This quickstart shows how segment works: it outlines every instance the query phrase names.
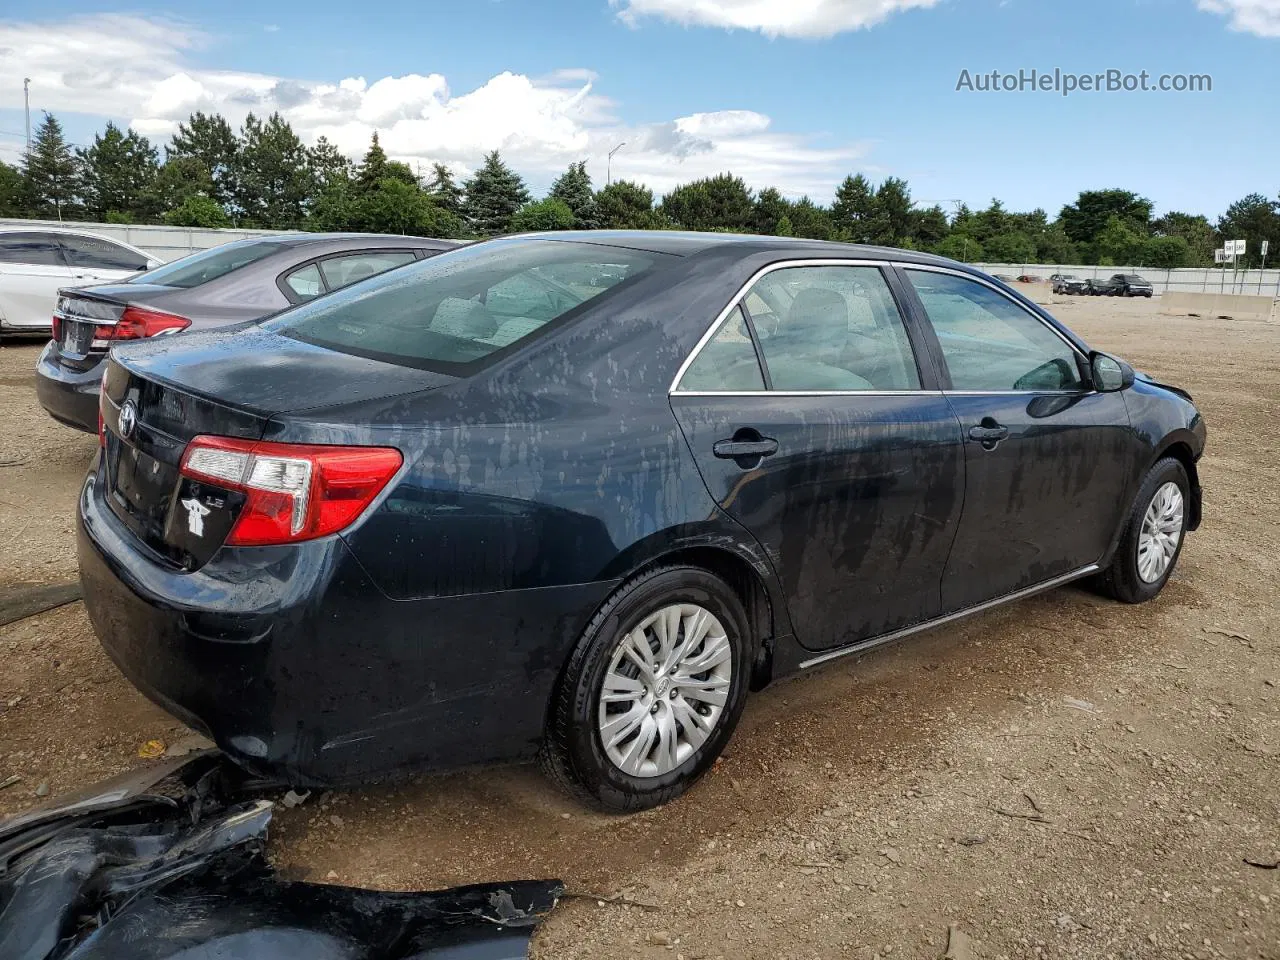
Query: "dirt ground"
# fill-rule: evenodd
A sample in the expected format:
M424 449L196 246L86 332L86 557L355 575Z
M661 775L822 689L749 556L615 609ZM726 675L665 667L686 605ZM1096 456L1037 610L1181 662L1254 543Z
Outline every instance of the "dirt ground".
M562 877L574 893L536 935L539 958L940 958L954 924L956 958L1280 958L1280 870L1259 868L1280 860L1280 560L1280 325L1159 316L1159 302L1077 299L1051 307L1091 342L1192 391L1210 425L1204 530L1191 537L1176 577L1158 602L1125 608L1078 589L1063 589L776 686L753 698L725 758L690 795L664 809L621 819L584 812L557 794L532 768L496 769L421 780L398 788L316 797L298 809L277 811L272 856L294 876L397 890L529 877ZM0 816L29 807L43 785L53 794L142 763L137 748L152 737L174 744L186 731L136 694L98 649L80 604L0 628L0 779L23 778L0 792ZM31 372L37 345L0 346L0 587L74 577L71 511L95 441L49 421L35 402Z

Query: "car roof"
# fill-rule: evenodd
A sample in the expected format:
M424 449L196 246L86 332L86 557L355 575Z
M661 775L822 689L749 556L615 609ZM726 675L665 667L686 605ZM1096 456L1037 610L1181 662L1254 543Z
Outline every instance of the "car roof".
M808 239L746 234L667 231L626 231L596 230L592 231L564 231L530 234L524 236L557 241L587 243L683 256L690 256L714 249L737 249L744 254L773 252L819 258L890 260L950 266L957 266L956 262L932 254L887 247Z
M403 235L349 232L330 232L328 233L303 233L269 234L258 237L246 238L252 241L277 243L283 246L300 246L324 243L342 243L347 242L365 244L373 242L391 244L432 245L455 246L459 241Z

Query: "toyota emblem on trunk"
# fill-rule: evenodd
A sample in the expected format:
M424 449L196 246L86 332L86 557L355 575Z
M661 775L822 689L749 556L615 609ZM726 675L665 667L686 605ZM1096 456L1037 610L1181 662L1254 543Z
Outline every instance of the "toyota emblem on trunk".
M128 439L133 433L136 427L137 421L137 407L131 399L123 405L120 412L118 422L119 433L122 439Z

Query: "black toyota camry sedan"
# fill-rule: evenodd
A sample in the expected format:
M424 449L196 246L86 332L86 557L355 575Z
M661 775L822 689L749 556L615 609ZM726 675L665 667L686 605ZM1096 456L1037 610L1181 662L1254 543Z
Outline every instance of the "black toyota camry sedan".
M404 267L254 324L116 347L103 384L101 452L79 499L79 556L86 604L105 649L140 690L201 730L244 766L303 785L342 785L409 771L540 757L549 774L588 803L629 811L667 801L688 788L726 746L750 692L773 680L1068 582L1087 579L1118 600L1137 604L1161 592L1202 512L1197 469L1206 428L1189 396L1091 348L1032 302L968 266L913 252L773 238L667 233L573 233L494 239Z

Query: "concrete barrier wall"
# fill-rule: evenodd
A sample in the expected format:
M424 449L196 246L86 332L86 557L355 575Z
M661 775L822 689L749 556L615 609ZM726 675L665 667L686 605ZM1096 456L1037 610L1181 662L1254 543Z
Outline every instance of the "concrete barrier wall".
M1258 320L1266 322L1275 322L1277 315L1277 300L1270 296L1258 296L1204 293L1168 292L1162 297L1162 311L1171 314L1191 314L1210 318L1227 317L1238 320Z

